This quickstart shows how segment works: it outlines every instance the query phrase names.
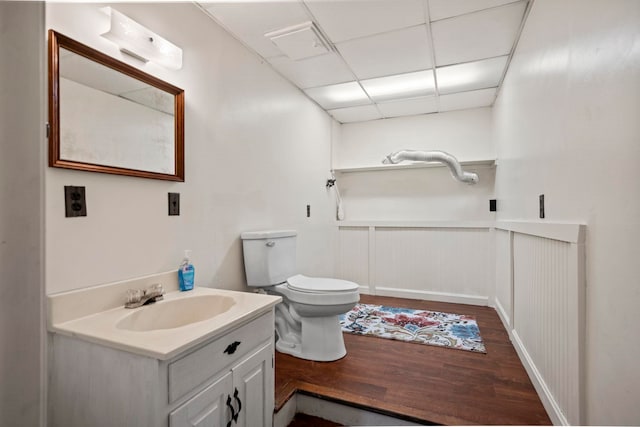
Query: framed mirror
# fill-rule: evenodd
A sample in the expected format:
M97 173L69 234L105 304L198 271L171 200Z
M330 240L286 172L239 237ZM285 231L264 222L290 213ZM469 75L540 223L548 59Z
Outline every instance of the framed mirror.
M184 181L184 91L140 70L84 45L53 30L49 30L49 166L63 168L175 181Z

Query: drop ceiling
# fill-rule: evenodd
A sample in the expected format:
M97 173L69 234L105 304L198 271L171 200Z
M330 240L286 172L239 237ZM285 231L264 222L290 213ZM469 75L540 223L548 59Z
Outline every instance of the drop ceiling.
M228 0L199 3L203 10L236 38L262 58L338 121L344 123L491 106L503 79L526 16L528 0Z

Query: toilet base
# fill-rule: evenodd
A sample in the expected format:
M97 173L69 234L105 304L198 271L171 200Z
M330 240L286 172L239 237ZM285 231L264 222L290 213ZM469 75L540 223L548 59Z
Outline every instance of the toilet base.
M303 359L317 361L334 361L343 358L346 354L346 350L338 316L333 316L306 318L300 318L300 336L282 331L278 331L278 339L276 343L276 350L282 353L288 354Z

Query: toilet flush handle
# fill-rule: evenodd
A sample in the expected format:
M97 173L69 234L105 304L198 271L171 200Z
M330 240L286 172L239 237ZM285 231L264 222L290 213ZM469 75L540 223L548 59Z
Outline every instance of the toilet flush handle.
M267 247L274 247L276 243L275 241L268 241L266 244Z

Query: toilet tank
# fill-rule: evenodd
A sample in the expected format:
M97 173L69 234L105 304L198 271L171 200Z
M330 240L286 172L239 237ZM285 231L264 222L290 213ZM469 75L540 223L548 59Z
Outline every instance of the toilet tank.
M290 277L296 274L296 230L266 230L240 233L243 244L244 263L248 286L255 287L265 287L283 283Z

